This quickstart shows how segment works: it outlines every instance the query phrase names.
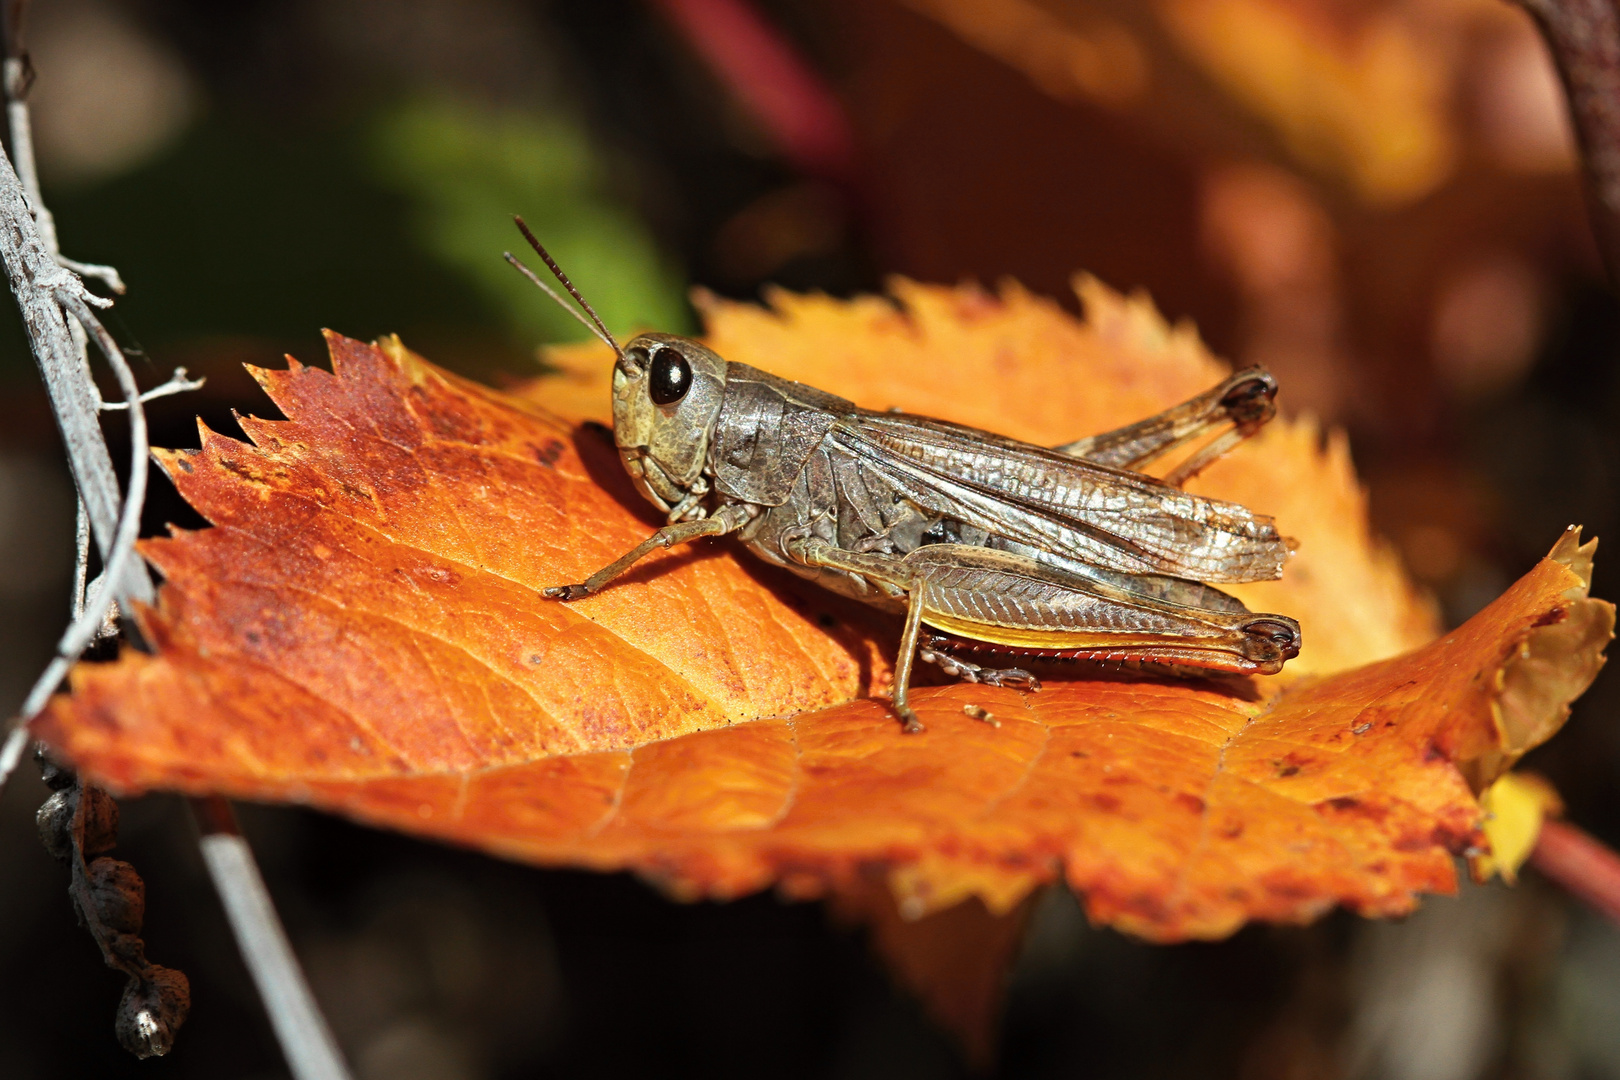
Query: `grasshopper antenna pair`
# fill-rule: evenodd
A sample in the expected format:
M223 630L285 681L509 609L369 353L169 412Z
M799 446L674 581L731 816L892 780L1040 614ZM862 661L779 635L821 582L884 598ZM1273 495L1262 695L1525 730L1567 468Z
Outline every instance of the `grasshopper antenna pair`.
M521 216L514 214L514 221L526 240L585 313L580 312L510 252L503 252L503 258L612 349L616 356L623 357L623 351L596 312L528 227Z

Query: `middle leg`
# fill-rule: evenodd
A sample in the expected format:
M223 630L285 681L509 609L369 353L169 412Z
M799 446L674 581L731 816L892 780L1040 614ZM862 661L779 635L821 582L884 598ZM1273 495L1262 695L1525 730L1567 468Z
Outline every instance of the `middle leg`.
M790 558L806 566L836 570L861 577L874 584L886 587L906 597L906 619L894 668L892 706L908 735L926 730L909 704L909 686L916 656L924 604L919 587L920 583L899 558L883 554L847 551L820 539L807 537L787 544L784 549Z

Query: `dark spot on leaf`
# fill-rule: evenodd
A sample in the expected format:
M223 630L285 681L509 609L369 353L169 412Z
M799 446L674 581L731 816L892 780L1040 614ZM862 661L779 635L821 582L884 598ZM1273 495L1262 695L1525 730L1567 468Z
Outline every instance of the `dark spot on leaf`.
M1389 815L1389 808L1376 802L1369 803L1360 798L1346 796L1329 799L1317 805L1318 812L1327 811L1345 815L1350 815L1359 820L1377 823L1385 820Z
M1561 606L1556 606L1538 618L1531 626L1536 627L1542 627L1559 623L1565 620L1567 616L1567 610Z
M561 440L554 438L546 440L544 444L539 447L535 448L535 456L538 463L547 468L553 467L562 454L565 448Z
M1278 768L1277 776L1283 778L1294 776L1300 772L1299 765L1283 765Z
M1202 814L1207 806L1202 798L1183 791L1175 796L1174 801L1179 805L1195 814Z
M193 472L194 468L190 462L183 458L179 458L174 462L180 470L188 474Z
M1273 878L1262 883L1267 892L1276 897L1294 900L1301 900L1314 898L1319 891L1308 883L1295 880L1280 878Z
M1117 797L1104 793L1093 795L1091 800L1098 809L1107 812L1117 812L1121 806L1121 802Z
M1152 921L1159 921L1167 916L1168 910L1166 906L1159 897L1148 894L1137 894L1130 897L1121 899L1121 907L1133 913L1142 918Z

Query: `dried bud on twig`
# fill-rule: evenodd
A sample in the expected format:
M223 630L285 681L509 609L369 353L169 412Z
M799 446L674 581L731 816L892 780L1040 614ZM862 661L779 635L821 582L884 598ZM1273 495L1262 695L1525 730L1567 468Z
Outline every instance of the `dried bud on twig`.
M117 803L102 789L73 786L54 792L36 812L36 823L42 844L55 858L65 861L72 857L73 851L75 822L79 815L81 797L84 801L83 822L83 854L91 856L111 850L115 843L118 820Z
M86 862L87 858L115 847L118 818L117 803L104 791L77 780L71 772L40 759L48 781L68 779L71 786L59 786L35 814L42 843L53 856L68 863L72 873L69 894L81 924L91 932L108 966L129 976L115 1021L116 1036L125 1048L140 1058L167 1054L190 1006L189 984L183 973L149 963L139 933L144 922L145 882L130 863L104 856Z
M132 977L126 987L118 1008L115 1029L118 1040L125 1049L140 1058L166 1055L173 1046L174 1035L189 1011L190 997L189 981L181 971L150 964L142 977Z
M131 864L108 857L101 857L93 861L88 868L89 897L98 918L108 929L120 934L137 935L143 925L145 897L144 882Z
M75 789L55 791L36 811L36 825L41 842L48 852L59 861L67 861L73 855L72 827L77 808L77 801Z

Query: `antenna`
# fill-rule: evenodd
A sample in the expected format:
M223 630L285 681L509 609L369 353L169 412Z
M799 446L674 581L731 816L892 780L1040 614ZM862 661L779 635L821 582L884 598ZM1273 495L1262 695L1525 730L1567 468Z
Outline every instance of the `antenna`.
M588 319L572 306L552 288L509 252L503 253L505 259L614 351L616 355L623 357L623 351L594 310L527 226L521 216L514 215L514 221L528 242L571 296L588 315Z

